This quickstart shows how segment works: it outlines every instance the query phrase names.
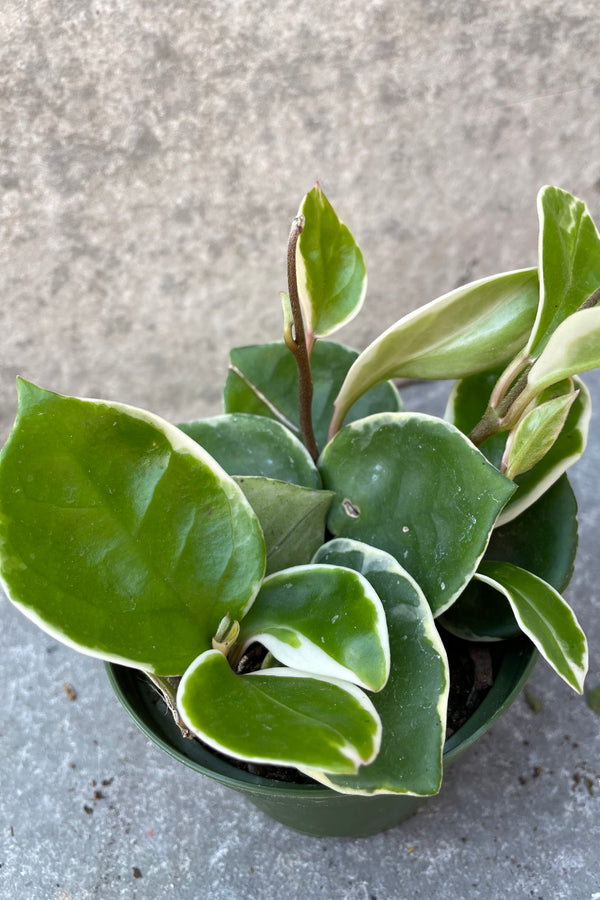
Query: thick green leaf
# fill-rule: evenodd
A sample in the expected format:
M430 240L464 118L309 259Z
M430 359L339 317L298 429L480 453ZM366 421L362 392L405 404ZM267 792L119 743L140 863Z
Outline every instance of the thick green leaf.
M563 429L570 409L577 395L575 389L539 403L523 415L509 436L506 453L507 461L506 474L511 480L532 468L544 457L556 441Z
M539 499L581 456L586 446L591 415L591 399L585 384L578 378L573 378L573 386L578 394L570 410L561 433L548 452L533 468L514 478L517 490L500 515L497 525L502 526L518 516ZM496 377L496 373L484 373L457 382L452 391L445 414L446 418L467 435L484 414ZM499 468L506 446L507 432L493 436L481 445L480 449L493 465Z
M485 549L498 514L514 489L514 485L494 468L458 429L440 419L417 413L381 413L347 426L324 448L319 465L324 486L336 493L328 518L328 527L333 535L357 539L390 553L405 567L421 586L434 613L439 614L451 604L471 578Z
M484 559L498 562L505 561L531 572L551 585L560 593L565 590L572 576L578 540L577 503L566 474L557 481L520 515L493 531ZM440 621L445 628L460 637L472 640L497 640L519 636L521 630L505 597L480 581L472 580L456 602L445 612Z
M286 428L278 422L260 415L233 413L182 424L178 427L203 447L230 475L249 476L263 476L312 488L321 488L321 481L318 471L304 445Z
M314 490L285 482L266 478L236 476L235 480L239 485L257 516L263 531L267 554L266 575L296 565L307 564L324 539L326 517L334 495L330 491Z
M193 441L175 427L146 412L122 405L60 396L19 381L19 416L0 460L0 571L8 596L27 615L52 635L84 652L167 675L181 674L198 653L208 647L223 615L241 618L257 593L265 566L264 540L258 521L237 484Z
M600 284L600 237L584 203L567 192L552 186L546 186L540 190L537 201L539 222L539 252L540 300L535 323L527 347L530 358L535 359L539 356L558 326L568 317L575 312ZM584 370L580 368L573 373Z
M349 683L327 680L285 668L268 669L242 676L234 674L225 657L218 651L210 650L201 655L184 674L178 690L177 703L181 717L190 729L211 747L242 760L290 766L316 766L330 772L354 772L361 763L372 760L378 751L381 737L381 725L374 707L362 691Z
M230 354L230 369L224 393L225 410L230 413L239 412L253 413L276 419L299 436L300 430L298 411L298 375L296 363L285 343L278 342L233 349ZM335 342L317 341L311 357L311 370L314 386L312 413L315 436L319 448L324 447L333 410L333 402L351 365L358 355L355 351ZM400 398L392 383L386 383L378 386L361 398L350 410L346 422L362 418L376 412L397 411L403 408Z
M550 338L541 354L530 370L527 377L527 390L536 393L566 378L600 366L600 306L576 312L558 326Z
M318 184L305 197L298 212L305 217L304 228L299 238L296 257L299 294L306 322L307 337L310 342L313 337L323 337L332 333L351 320L360 310L366 293L367 283L366 267L360 250L348 228L342 223Z
M531 573L509 563L484 561L475 577L493 587L506 597L522 630L532 641L546 660L562 679L579 693L583 693L583 685L588 665L587 641L571 608L551 586Z
M350 369L335 402L336 412L334 429L339 428L348 408L367 390L387 379L399 377L437 379L453 379L490 369L512 358L525 344L534 320L538 301L537 269L526 269L485 278L460 287L409 314L394 324L361 353Z
M313 771L308 773L318 780L349 793L371 794L390 793L429 795L438 792L442 777L442 755L445 737L449 676L445 651L425 597L413 578L388 554L362 543L345 539L336 539L321 547L314 561L347 566L361 573L375 588L385 609L389 632L391 656L390 677L384 689L371 697L382 722L382 744L377 758L367 766L362 766L355 776L329 776Z
M390 666L389 643L385 614L380 600L370 583L356 571L331 565L298 566L275 574L265 580L252 607L242 622L238 640L241 651L254 640L260 642L283 664L312 674L349 681L372 691L380 691L387 681Z

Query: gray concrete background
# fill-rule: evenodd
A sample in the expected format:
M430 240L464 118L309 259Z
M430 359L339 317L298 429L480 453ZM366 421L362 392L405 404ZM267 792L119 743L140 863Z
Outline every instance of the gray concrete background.
M149 0L5 0L0 11L0 334L0 427L4 439L14 416L16 373L54 390L135 403L176 421L219 411L228 346L279 338L285 249L290 219L317 177L367 257L370 286L365 312L339 336L359 348L404 312L469 279L534 263L536 250L535 194L543 183L555 183L580 195L600 221L600 75L596 61L600 16L593 1L405 2L185 2ZM12 900L147 898L323 898L365 900L392 898L600 898L599 722L590 709L540 663L530 682L544 709L536 716L522 698L451 774L440 797L403 827L364 841L313 840L274 825L226 790L177 767L137 733L113 699L101 666L54 643L0 600L0 651L3 701L0 716L0 896ZM598 684L598 471L600 427L595 419L595 449L575 471L584 533L578 570L568 594L592 640L591 686ZM62 683L73 684L78 698L70 703ZM600 397L600 378L590 378L594 397Z

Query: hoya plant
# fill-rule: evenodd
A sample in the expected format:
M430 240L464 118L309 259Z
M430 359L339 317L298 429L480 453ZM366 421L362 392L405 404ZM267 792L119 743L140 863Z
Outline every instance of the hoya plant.
M288 291L282 294L284 329L282 341L233 349L224 394L224 414L175 426L148 412L119 403L62 396L19 379L17 420L0 457L0 574L9 599L49 634L88 655L138 668L158 686L184 733L237 760L293 767L340 792L432 794L440 789L449 687L444 631L467 640L505 640L524 632L559 676L581 693L587 666L586 638L562 594L571 574L577 541L576 504L565 473L585 449L591 401L579 374L600 364L600 238L584 203L557 187L544 187L538 195L539 257L536 267L491 276L460 287L400 319L360 354L329 338L361 308L366 292L366 268L360 249L318 185L307 194L293 223L287 253ZM444 418L404 410L394 379L454 380Z

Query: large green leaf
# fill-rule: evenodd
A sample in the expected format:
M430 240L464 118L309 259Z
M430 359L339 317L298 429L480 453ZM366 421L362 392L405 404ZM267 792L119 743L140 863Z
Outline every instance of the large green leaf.
M266 575L288 567L308 563L324 539L326 517L334 495L330 491L315 490L268 478L236 476L235 480L241 488L257 516L263 531L267 553Z
M325 447L319 464L324 486L336 493L328 518L328 528L334 536L354 538L390 553L405 567L421 586L434 613L439 614L451 604L471 578L485 549L498 514L514 490L514 485L495 469L458 429L440 419L417 413L381 413L347 426Z
M522 630L532 641L546 660L562 679L579 693L583 693L583 685L588 665L587 641L572 610L556 590L533 574L506 562L483 561L475 578L493 587L506 597Z
M532 468L514 479L518 488L501 513L496 525L501 526L520 515L543 495L581 456L587 443L591 413L591 401L589 392L580 378L573 378L573 386L578 394L572 405L561 433L545 456ZM454 385L444 416L466 434L470 432L484 414L497 373L483 373L459 381ZM493 436L483 443L480 449L495 466L499 468L505 449L507 436L505 432Z
M527 390L537 393L563 379L600 366L600 306L576 312L558 326L550 338L541 354L530 370L527 377Z
M558 326L581 306L600 284L600 237L584 203L565 191L553 186L546 186L540 190L537 201L539 224L539 251L540 301L535 323L527 347L530 358L535 359L539 356Z
M343 682L327 680L285 668L268 669L242 676L234 674L225 657L219 651L211 650L201 655L184 674L178 690L177 701L179 712L186 725L209 746L242 760L290 766L316 766L330 772L354 772L360 764L371 760L378 753L381 737L381 723L368 697L356 686Z
M10 599L27 615L52 635L84 652L167 675L179 674L208 646L224 614L240 619L257 593L265 566L264 542L259 523L241 490L204 450L175 427L146 412L119 404L62 397L20 380L18 419L0 458L0 572Z
M429 795L438 792L442 777L442 755L445 737L449 676L445 651L425 597L413 578L388 554L356 541L336 539L321 547L314 561L347 566L361 573L375 588L385 609L389 632L391 656L390 677L384 689L371 697L382 722L382 744L376 759L353 776L329 776L313 771L308 773L320 781L345 792L365 794L390 793Z
M365 263L361 252L348 228L342 223L318 184L305 197L298 212L305 217L304 228L298 240L296 257L299 294L306 322L307 338L312 341L313 336L322 337L330 334L351 320L361 308L366 292L367 280Z
M230 475L249 476L263 476L313 488L321 488L321 479L312 459L303 444L285 427L278 422L261 415L233 413L213 417L182 424L178 427L203 447Z
M333 565L298 566L275 574L265 580L251 609L242 622L238 640L241 651L254 640L260 642L284 665L320 676L350 681L370 690L380 691L386 683L390 669L389 643L385 614L380 600L370 583L356 571Z
M537 269L526 269L485 278L460 287L407 315L389 328L361 353L350 369L335 401L336 411L334 429L339 428L349 407L366 391L384 380L398 377L440 379L456 379L480 371L486 371L508 360L524 346L532 326L538 303Z
M572 577L578 541L577 503L566 475L562 475L540 498L517 517L493 531L484 559L498 562L505 561L531 572L550 584L559 592L564 591ZM446 629L460 637L473 640L494 640L511 638L520 634L520 628L505 597L481 581L472 580L456 602L445 612L440 621Z
M300 432L298 409L298 375L296 362L284 342L234 348L230 354L230 369L225 388L224 397L225 410L230 413L239 412L253 413L276 419L299 436ZM315 436L320 449L325 446L330 421L333 414L333 402L351 365L358 355L354 350L331 341L317 341L311 357L311 370L314 386L312 413ZM349 412L346 423L377 412L401 410L402 406L398 393L390 382L378 386L360 399Z

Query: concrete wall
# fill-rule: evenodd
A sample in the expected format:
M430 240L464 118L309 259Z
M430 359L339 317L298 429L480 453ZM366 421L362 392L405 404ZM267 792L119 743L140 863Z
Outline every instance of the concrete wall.
M132 402L177 420L218 411L229 346L280 337L279 289L285 288L285 247L291 216L316 177L361 244L369 269L370 289L363 315L339 336L359 348L404 312L469 279L536 261L536 195L539 185L554 182L582 196L600 218L600 78L597 62L599 14L594 0L517 0L448 2L444 0L337 0L202 0L4 0L0 14L2 41L0 76L0 254L0 422L4 436L14 416L14 376L19 373L50 389Z

